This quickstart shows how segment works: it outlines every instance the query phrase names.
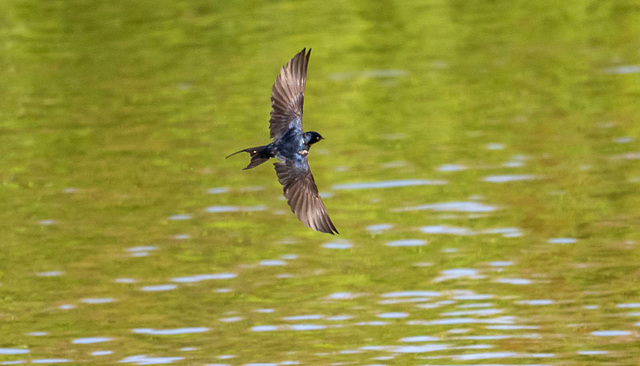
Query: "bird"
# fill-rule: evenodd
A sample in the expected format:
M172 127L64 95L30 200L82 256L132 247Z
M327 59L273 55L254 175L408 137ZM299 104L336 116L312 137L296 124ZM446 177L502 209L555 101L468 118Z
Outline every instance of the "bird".
M272 89L270 121L269 125L272 142L267 145L248 148L231 154L225 158L247 151L250 155L251 161L243 170L252 169L274 157L279 161L273 164L280 184L283 186L283 193L292 211L303 224L316 231L333 235L339 233L331 220L320 195L308 163L308 156L311 146L324 139L318 132L312 131L304 132L302 124L304 96L308 66L311 50L307 52L306 47L281 67Z

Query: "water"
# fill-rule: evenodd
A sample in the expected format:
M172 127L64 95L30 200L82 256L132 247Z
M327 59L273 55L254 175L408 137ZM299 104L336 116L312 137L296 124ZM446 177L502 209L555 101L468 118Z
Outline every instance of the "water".
M0 364L40 363L286 365L638 365L639 301L638 284L640 193L640 107L638 103L640 11L632 0L560 2L420 1L343 2L173 1L98 2L38 1L0 3L0 254ZM326 139L312 149L309 161L329 212L341 234L334 238L308 230L290 213L270 163L246 172L247 156L224 157L235 150L268 142L269 93L279 67L303 47L313 47L305 101L305 128L319 131Z

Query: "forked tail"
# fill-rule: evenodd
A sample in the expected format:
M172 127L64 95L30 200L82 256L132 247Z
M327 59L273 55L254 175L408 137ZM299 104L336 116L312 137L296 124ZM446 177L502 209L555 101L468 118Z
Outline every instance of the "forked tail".
M271 156L266 146L260 146L258 147L254 147L241 150L231 154L225 158L228 158L242 152L246 152L250 154L251 160L248 166L242 170L247 170L255 167L263 163L268 160Z

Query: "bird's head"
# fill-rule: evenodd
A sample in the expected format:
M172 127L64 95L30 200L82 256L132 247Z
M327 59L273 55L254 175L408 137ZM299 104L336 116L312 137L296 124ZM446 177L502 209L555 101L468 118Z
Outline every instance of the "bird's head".
M309 145L309 146L314 144L318 142L323 139L324 139L320 134L314 131L304 132L304 139L305 143Z

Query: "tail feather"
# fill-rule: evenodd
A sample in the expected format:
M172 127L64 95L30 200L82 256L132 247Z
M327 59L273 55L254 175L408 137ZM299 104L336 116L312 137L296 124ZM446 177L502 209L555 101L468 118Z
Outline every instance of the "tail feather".
M248 166L242 170L247 170L255 167L265 162L271 157L267 149L267 146L257 146L259 147L254 147L241 150L231 154L226 157L227 158L242 152L246 152L250 154L251 160Z

